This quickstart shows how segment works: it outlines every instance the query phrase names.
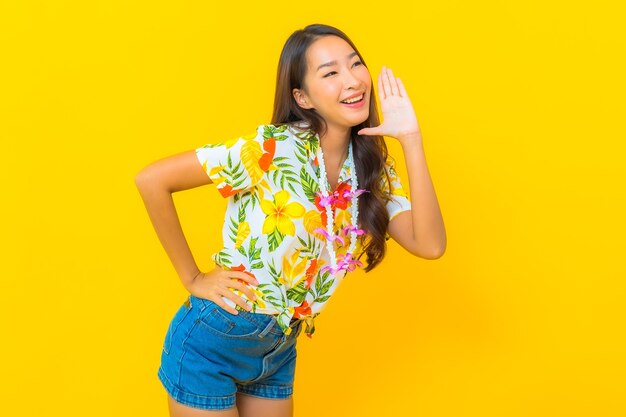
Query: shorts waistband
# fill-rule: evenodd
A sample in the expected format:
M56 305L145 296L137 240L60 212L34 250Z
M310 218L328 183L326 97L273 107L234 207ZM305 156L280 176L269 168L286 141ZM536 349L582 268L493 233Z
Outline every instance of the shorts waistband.
M269 332L278 335L283 335L283 331L278 324L277 317L279 313L260 312L256 311L257 312L246 311L238 309L238 315L243 318L256 324L258 327L265 326L260 334L265 334ZM196 297L190 294L189 296L189 300L198 300L203 304L203 308L207 308L212 305L221 310L223 308L212 301L207 299ZM298 324L298 323L304 320L303 318L296 318L292 317L289 325L293 330ZM266 323L263 316L270 316L271 320Z

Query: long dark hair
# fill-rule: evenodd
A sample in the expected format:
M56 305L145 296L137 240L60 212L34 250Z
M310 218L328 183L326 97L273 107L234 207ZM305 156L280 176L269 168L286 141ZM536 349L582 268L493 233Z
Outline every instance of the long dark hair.
M376 97L372 87L371 93L368 119L351 129L351 138L359 188L364 188L370 191L359 195L358 200L359 211L358 225L368 233L360 238L363 252L357 258L367 253L367 266L363 271L368 272L380 263L385 256L388 224L389 220L386 205L389 198L382 190L381 175L388 181L390 180L384 165L389 155L386 144L382 136L357 135L361 128L375 127L379 125ZM272 124L276 126L304 121L312 132L322 135L328 130L325 120L313 109L303 109L296 102L291 91L295 88L306 89L303 84L307 68L306 51L314 41L323 36L338 36L347 42L358 55L362 63L367 67L365 61L352 41L340 30L331 26L320 24L313 24L294 32L287 40L281 53L278 68Z

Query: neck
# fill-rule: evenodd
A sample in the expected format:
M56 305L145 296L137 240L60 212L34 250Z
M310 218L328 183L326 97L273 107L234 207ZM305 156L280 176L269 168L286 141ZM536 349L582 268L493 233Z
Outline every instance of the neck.
M324 136L320 136L320 145L327 161L333 161L333 163L341 163L348 158L348 148L350 141L351 128L333 126L329 124L328 129Z

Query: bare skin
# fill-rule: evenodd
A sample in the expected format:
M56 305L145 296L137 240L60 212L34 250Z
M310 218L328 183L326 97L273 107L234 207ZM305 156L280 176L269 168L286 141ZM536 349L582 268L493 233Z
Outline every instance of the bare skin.
M185 288L195 296L211 300L234 315L239 313L223 302L223 297L229 298L236 304L249 310L246 302L230 289L238 289L253 301L255 296L247 285L257 285L253 278L243 272L222 270L218 267L206 273L200 271L193 257L182 230L172 198L172 193L212 183L196 157L195 152L191 150L152 163L135 176L135 181L157 234ZM334 36L325 36L313 43L307 52L307 71L302 89L293 89L293 98L304 109L315 109L327 122L328 130L320 139L327 175L334 190L343 161L347 157L350 129L368 118L369 106L348 107L340 102L361 95L367 104L370 99L372 86L369 72L349 45L341 39ZM427 259L439 258L445 249L445 231L421 146L421 133L404 85L385 67L379 78L379 87L385 121L379 127L362 129L359 134L373 134L394 137L402 144L408 168L413 210L401 213L390 220L389 235L411 253ZM236 406L229 410L202 410L177 403L168 395L169 410L172 417L215 416L236 417L293 417L293 399L265 399L237 393Z
M135 180L155 230L184 287L193 295L213 301L232 314L239 314L236 310L225 303L221 296L229 298L238 305L249 310L248 305L243 298L232 292L229 288L239 289L252 301L256 297L247 285L257 285L254 279L247 274L237 271L226 271L218 267L208 272L200 271L193 257L180 224L171 194L177 192L213 183L198 161L195 152L191 150L153 162L136 175ZM178 403L168 394L168 406L171 417L289 417L293 416L293 398L285 399L265 399L237 393L236 407L228 410L203 410ZM236 279L244 280L245 284Z
M267 399L239 393L236 393L236 406L230 409L224 410L203 410L178 403L168 394L168 402L170 417L293 417L293 397L286 399Z

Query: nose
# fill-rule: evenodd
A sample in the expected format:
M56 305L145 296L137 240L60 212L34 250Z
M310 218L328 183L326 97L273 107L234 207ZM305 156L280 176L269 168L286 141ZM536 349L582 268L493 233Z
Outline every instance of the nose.
M344 78L344 84L347 90L351 88L354 89L359 87L362 81L349 71L345 73L347 74Z

